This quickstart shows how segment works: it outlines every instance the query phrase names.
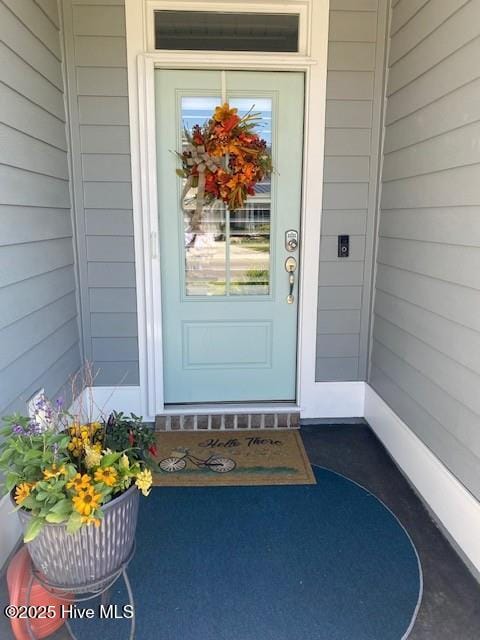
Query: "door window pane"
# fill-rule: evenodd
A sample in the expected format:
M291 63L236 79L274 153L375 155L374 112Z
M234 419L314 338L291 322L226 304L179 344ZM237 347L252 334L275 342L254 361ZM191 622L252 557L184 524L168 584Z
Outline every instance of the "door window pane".
M230 233L229 237L230 269L230 295L269 295L270 286L270 204L266 202L247 202L246 207L230 213Z
M158 10L154 12L155 24L155 48L163 50L201 50L224 51L298 52L299 14L246 13L195 11Z
M183 203L184 213L185 282L186 296L221 296L226 294L226 219L225 208L218 201L203 207L200 225L198 229L192 229L191 225L196 203L196 189L192 188L185 194ZM194 125L203 125L209 118L222 99L218 97L183 97L181 104L181 116L182 126L190 131ZM185 146L187 142L184 136L181 140Z
M225 211L223 207L203 207L203 215L200 231L192 232L190 228L190 216L185 216L185 270L186 292L187 296L221 296L226 294L226 272Z
M270 221L271 177L267 178L255 186L256 195L248 199L244 208L230 213L229 254L230 280L230 295L269 295L270 289ZM238 109L238 115L242 117L249 112L257 114L259 118L256 130L260 137L266 140L268 150L272 153L272 99L266 98L250 97L252 98L233 98L229 101L231 106Z
M217 201L203 207L200 224L193 224L196 203L197 188L191 188L183 198L184 222L185 292L187 296L237 296L268 295L270 291L271 180L268 178L256 186L256 195L249 198L242 209L231 211L222 203ZM268 148L271 152L272 108L272 99L241 98L230 100L231 106L237 108L240 117L251 111L259 114L258 134L267 141ZM181 105L183 126L190 130L196 124L203 125L220 102L220 98L202 97L183 97ZM183 144L188 143L183 137Z

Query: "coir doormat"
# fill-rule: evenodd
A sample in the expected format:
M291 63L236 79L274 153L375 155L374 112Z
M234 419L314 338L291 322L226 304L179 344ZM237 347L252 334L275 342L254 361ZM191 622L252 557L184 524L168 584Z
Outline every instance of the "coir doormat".
M316 482L299 431L262 430L260 431L250 430L244 433L228 432L221 433L177 432L163 432L157 434L156 472L154 476L154 484L158 486L195 486L272 485L316 484Z

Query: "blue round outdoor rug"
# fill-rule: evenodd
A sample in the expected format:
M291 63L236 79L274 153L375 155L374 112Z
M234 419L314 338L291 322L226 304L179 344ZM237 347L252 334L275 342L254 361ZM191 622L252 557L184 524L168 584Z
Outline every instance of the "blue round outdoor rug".
M417 554L407 533L391 512L376 498L358 485L333 472L316 467L317 485L191 488L156 488L147 500L142 500L137 536L137 551L129 570L136 606L137 640L333 640L401 640L407 636L413 622L421 596L422 578ZM96 619L73 623L79 640L128 638L128 620L103 621ZM111 601L125 604L125 590L118 582Z

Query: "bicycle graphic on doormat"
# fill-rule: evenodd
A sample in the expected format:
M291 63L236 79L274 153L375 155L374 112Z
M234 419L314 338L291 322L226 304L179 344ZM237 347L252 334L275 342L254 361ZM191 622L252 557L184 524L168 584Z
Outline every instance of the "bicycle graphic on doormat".
M227 473L233 471L236 467L236 462L232 459L213 454L204 460L190 453L188 449L179 449L174 450L171 456L161 460L158 464L160 469L165 472L170 473L178 472L184 470L188 460L198 468L207 470L218 473Z

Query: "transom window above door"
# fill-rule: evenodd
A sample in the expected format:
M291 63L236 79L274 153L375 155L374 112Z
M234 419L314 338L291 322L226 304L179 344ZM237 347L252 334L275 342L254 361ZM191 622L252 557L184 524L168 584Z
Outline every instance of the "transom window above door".
M144 0L146 8L146 44L149 52L168 55L168 53L188 57L188 53L197 51L222 52L233 57L257 53L264 54L274 54L279 53L292 58L308 55L310 47L309 28L312 2L317 0L246 0L241 2L233 0Z
M155 50L194 50L264 52L299 52L299 29L300 17L299 13L218 12L208 11L167 10L156 10L154 14Z

